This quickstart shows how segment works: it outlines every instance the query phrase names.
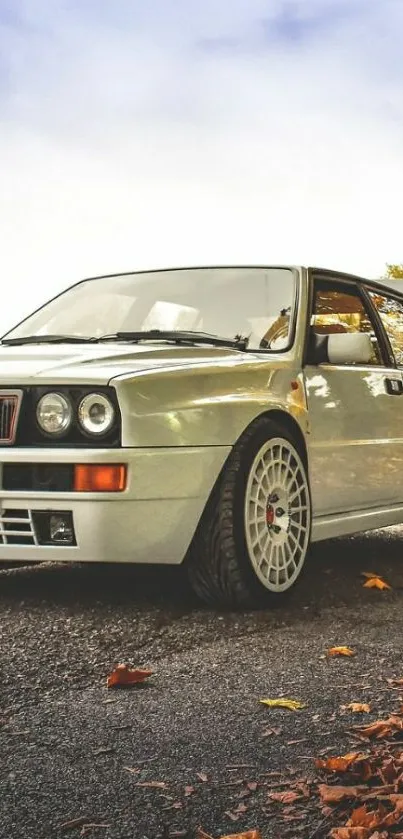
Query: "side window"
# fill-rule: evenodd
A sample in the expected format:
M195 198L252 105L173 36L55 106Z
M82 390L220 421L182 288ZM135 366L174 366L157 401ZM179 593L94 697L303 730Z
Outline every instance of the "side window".
M403 304L400 300L382 295L377 292L369 291L371 299L379 314L388 337L398 366L403 366Z
M370 335L373 347L373 354L370 364L383 366L382 352L374 328L364 304L360 296L354 287L344 286L336 286L326 282L316 282L315 287L314 304L311 327L316 334L323 334L365 332Z

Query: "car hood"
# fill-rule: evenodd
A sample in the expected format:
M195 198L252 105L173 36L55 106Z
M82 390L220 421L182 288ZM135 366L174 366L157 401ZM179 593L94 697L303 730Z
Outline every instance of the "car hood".
M235 363L245 361L245 354L240 351L221 347L187 347L156 344L136 345L109 344L105 345L50 345L0 346L0 386L39 384L92 384L105 385L118 376L129 376L170 367L178 368L200 363L213 364L220 360Z

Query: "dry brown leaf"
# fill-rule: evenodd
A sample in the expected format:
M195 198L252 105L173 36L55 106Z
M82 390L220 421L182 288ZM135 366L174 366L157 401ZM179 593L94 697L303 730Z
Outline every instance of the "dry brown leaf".
M153 671L145 669L130 669L126 664L119 664L107 678L107 688L114 687L128 686L141 683L150 677L153 673Z
M371 738L381 739L387 737L392 736L398 732L403 731L403 717L396 715L392 715L386 720L378 720L364 727L354 727L354 730L362 737L370 739Z
M370 705L366 703L353 702L347 705L341 707L344 709L349 710L354 713L369 713L371 709L370 710Z
M256 791L258 786L257 782L247 782L247 786L248 790L252 792Z
M139 787L146 788L165 789L167 786L166 782L154 781L149 781L147 782L138 782L133 786Z
M349 648L350 647L344 646L337 646L330 648L328 651L328 655L331 656L341 656L350 657L355 655L354 651Z
M315 764L316 768L331 772L343 773L349 770L349 768L368 759L368 755L357 752L353 752L340 756L323 759L319 759L315 760Z
M267 728L263 731L262 736L263 738L275 735L276 736L277 736L282 733L282 728L283 727L280 726L276 727L271 727Z
M291 791L285 791L283 792L273 793L269 793L268 798L279 803L287 805L291 804L298 800L302 798L302 794Z
M330 839L373 839L373 833L370 829L359 827L339 827L332 829L329 835Z
M291 699L283 698L277 699L263 699L259 700L261 704L263 704L269 707L282 708L294 711L300 710L306 706L299 701Z
M344 800L358 798L364 793L366 792L366 787L362 786L331 786L319 783L318 788L322 803L326 804L339 803Z
M91 820L87 817L77 817L67 821L61 824L60 827L61 830L69 830L74 829L78 827L81 827L91 822Z
M199 780L204 783L208 782L208 777L206 773L201 772L197 772L196 775Z
M228 835L220 838L223 839L263 839L259 830L250 830L250 831L234 834ZM207 838L211 839L211 837ZM200 838L203 839L203 837Z
M375 577L368 578L366 582L363 585L363 587L368 588L375 588L379 590L391 590L391 586L378 576L373 576Z
M390 686L403 687L403 678L397 679L387 678L386 680L387 682Z
M185 786L184 791L185 797L188 797L195 793L195 788L192 786Z
M385 826L385 819L388 814L386 808L381 804L377 810L369 810L366 805L362 805L354 810L353 811L347 825L349 827L364 827L372 829L376 829L379 827Z
M83 826L80 832L80 837L84 837L93 830L96 829L103 828L107 829L106 828L110 827L110 824L104 823L88 823Z

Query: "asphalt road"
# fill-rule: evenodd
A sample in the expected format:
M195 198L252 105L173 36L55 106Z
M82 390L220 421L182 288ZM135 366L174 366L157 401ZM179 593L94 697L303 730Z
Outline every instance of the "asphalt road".
M316 774L312 759L325 749L335 754L351 749L348 729L357 719L340 708L353 701L371 702L373 712L366 721L390 712L397 700L384 681L389 676L402 676L403 536L397 528L354 539L328 542L315 549L304 577L287 606L270 611L235 614L201 609L185 586L180 569L46 566L0 570L0 839L59 839L84 835L94 839L157 839L180 836L192 839L199 826L214 837L259 827L264 839L322 839L330 829L315 801L308 800L302 814L269 802L267 795L293 780L312 781ZM144 687L115 691L106 689L106 675L120 662L152 668L154 675ZM296 712L265 708L258 699L283 696L306 702L306 709ZM393 591L364 590L361 571L375 571L385 576ZM349 645L357 654L352 658L329 659L325 654L331 645Z

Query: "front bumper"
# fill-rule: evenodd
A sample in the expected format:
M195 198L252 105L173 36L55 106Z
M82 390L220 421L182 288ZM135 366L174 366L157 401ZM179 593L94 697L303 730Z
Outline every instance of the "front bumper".
M23 524L12 525L13 539L6 536L11 525L0 527L0 561L42 561L159 563L180 564L184 558L210 493L230 451L230 446L102 450L50 449L5 449L0 451L0 487L3 487L1 471L4 463L35 463L70 464L118 463L127 464L128 478L126 491L115 493L52 492L36 492L0 490L0 522L11 518L30 521L32 530L32 544L27 544L27 526L21 530L21 543L15 534ZM77 545L36 545L35 514L41 511L71 511Z

